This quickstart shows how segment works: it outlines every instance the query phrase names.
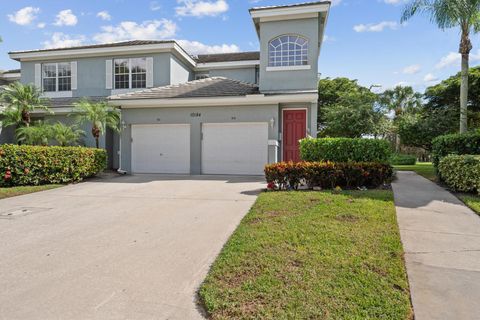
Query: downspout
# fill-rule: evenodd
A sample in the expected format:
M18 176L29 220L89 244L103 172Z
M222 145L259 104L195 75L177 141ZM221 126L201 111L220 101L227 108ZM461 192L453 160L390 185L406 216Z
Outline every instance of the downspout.
M126 171L122 169L122 135L123 131L126 127L125 121L121 119L121 112L120 115L120 122L121 130L119 136L119 150L117 151L119 167L117 170L117 173L124 175L127 173Z

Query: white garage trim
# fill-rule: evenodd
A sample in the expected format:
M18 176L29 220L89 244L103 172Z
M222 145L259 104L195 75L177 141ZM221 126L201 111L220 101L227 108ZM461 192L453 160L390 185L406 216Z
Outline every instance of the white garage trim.
M159 173L182 174L190 174L190 124L133 124L131 127L131 165L133 173Z
M268 132L269 124L266 122L240 122L236 123L206 123L202 124L202 174L227 174L250 175L263 175L264 166L268 163Z

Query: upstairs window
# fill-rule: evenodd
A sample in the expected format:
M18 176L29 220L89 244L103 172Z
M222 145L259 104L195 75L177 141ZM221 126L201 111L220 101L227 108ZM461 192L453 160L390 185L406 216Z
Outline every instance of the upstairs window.
M61 63L50 63L42 64L42 81L43 91L46 92L67 91L71 91L71 62L63 62Z
M272 67L293 66L297 66L308 65L308 40L300 36L296 35L283 35L273 39L269 43L269 55L268 66Z
M114 77L115 89L129 89L146 88L146 80L147 76L146 63L146 58L133 58L129 59L114 59Z

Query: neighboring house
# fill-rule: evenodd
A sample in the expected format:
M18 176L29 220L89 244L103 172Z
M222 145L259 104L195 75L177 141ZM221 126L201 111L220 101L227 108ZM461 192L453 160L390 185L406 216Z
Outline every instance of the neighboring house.
M260 52L248 52L191 56L174 41L146 41L142 40L56 49L11 52L9 57L21 62L21 83L35 83L51 101L55 116L43 115L39 116L70 121L66 116L71 110L72 103L84 96L94 100L108 99L109 103L121 109L122 130L119 135L107 132L100 145L108 149L111 161L110 165L130 173L233 174L262 174L264 165L281 160L299 161L298 140L310 135L315 137L317 128L317 101L318 59L331 2L317 2L293 5L252 8L250 12L260 42ZM93 140L87 140L86 144L93 146Z
M0 86L8 85L9 83L20 80L20 69L13 69L15 70L0 71Z
M13 82L20 80L20 69L16 69L14 70L0 71L0 94L4 87ZM5 143L12 142L14 138L14 132L13 128L3 128L1 124L1 114L0 116L0 144ZM0 103L0 113L6 108Z

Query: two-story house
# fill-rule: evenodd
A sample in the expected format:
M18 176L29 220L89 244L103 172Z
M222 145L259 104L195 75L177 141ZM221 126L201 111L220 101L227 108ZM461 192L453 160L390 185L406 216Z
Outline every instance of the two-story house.
M10 57L21 62L21 83L35 83L50 100L55 116L38 114L46 119L50 118L67 122L73 120L66 115L72 111L72 103L84 97L94 100L107 99L111 105L120 108L122 131L118 134L108 131L100 144L109 151L111 166L130 173L231 174L262 174L264 164L284 160L299 161L298 141L308 135L315 136L317 128L317 101L318 59L331 2L315 2L292 5L252 8L250 12L260 42L260 52L250 52L192 56L174 41L148 41L142 40L54 49L11 52ZM87 139L85 143L93 147L93 140Z

